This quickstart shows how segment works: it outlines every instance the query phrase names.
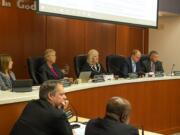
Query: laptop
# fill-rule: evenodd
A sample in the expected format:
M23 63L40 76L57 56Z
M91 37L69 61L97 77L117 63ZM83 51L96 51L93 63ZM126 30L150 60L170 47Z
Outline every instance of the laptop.
M80 72L79 79L83 80L82 81L82 83L87 83L89 80L91 75L91 71L82 71L84 72Z
M32 91L32 87L33 83L32 79L24 79L22 80L17 80L13 81L12 86L12 91L15 92L31 92Z

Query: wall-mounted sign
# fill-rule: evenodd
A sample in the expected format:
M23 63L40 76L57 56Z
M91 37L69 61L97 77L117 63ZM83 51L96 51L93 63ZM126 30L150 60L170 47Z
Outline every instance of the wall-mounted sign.
M32 10L35 11L36 9L36 0L0 0L1 1L0 4L1 7L16 7L20 9Z

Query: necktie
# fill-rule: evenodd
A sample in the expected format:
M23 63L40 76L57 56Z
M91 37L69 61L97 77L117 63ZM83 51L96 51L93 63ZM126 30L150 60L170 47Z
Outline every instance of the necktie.
M151 65L151 72L154 72L155 74L155 64L153 62Z

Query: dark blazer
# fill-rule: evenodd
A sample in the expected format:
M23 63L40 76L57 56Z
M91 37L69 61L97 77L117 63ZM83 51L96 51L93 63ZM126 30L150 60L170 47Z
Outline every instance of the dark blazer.
M138 130L135 128L129 125L125 124L122 123L118 121L113 118L109 117L105 117L104 119L100 119L100 118L92 120L89 121L86 127L85 134L86 135L139 135Z
M142 61L142 70L146 73L151 72L151 60L149 59ZM155 72L164 72L163 65L162 67L162 62L158 61L155 63Z
M128 73L132 73L133 72L132 68L132 64L131 57L127 57L129 58L125 59L122 70L122 73L123 77L128 77ZM141 66L141 65L140 61L136 63L136 73L138 73L142 71Z
M43 83L44 81L58 79L62 79L64 76L62 72L56 64L54 64L52 65L58 75L58 78L55 78L53 74L47 64L48 63L43 64L39 69L39 71L38 75L39 73L40 82Z
M97 66L97 71L93 70L90 65L86 62L80 70L80 72L87 71L91 71L91 77L94 77L94 75L100 75L106 73L102 65L100 64L95 65Z
M68 121L67 120L66 116L62 109L58 109L52 106L48 101L42 100L35 100L28 103L18 120L15 124L10 134L11 135L72 135L72 130Z

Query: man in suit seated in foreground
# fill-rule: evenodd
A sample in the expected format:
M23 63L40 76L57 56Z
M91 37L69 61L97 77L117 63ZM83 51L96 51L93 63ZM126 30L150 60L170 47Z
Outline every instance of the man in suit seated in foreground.
M146 73L153 72L155 72L153 73L159 72L163 73L164 71L162 64L161 60L160 62L159 59L159 53L156 51L152 51L149 53L149 57L143 61L142 62L143 71Z
M108 102L106 108L106 114L104 118L103 119L99 118L95 119L89 121L86 127L85 135L139 135L138 130L128 124L131 110L131 106L129 102L125 99L118 97L112 97Z
M128 74L131 73L140 73L142 71L140 61L141 56L141 52L138 50L133 50L130 57L129 57L125 60L123 65L122 72L123 77L126 77L124 78L128 77Z
M27 106L25 108L12 130L10 135L73 135L72 130L65 114L62 108L66 108L68 103L67 100L63 87L64 86L58 82L60 81L55 80L53 81L47 81L45 82L41 85L39 95L40 99L29 102Z

